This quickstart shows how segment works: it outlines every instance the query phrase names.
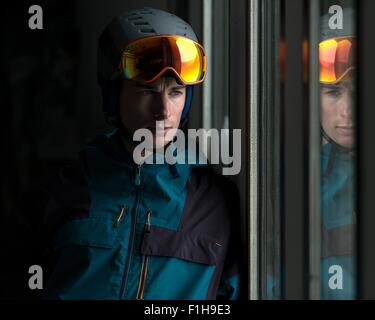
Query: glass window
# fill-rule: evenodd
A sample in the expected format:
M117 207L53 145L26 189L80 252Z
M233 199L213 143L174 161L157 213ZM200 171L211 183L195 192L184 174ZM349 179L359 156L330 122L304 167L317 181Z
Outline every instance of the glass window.
M298 9L286 1L262 1L260 13L260 32L263 37L259 47L260 85L260 120L261 125L259 157L260 229L260 299L302 298L319 299L353 299L357 298L356 245L357 198L356 189L356 36L356 10L355 1L343 0L321 0L298 3ZM296 25L291 25L290 16L297 17L293 23L299 25L295 33ZM301 20L301 12L308 13L309 19Z

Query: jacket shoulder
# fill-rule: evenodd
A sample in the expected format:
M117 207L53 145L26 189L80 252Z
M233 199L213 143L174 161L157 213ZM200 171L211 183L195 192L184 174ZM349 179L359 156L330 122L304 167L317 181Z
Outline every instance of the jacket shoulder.
M202 228L207 230L216 229L219 233L228 234L230 227L239 215L239 205L238 190L235 184L226 177L219 175L209 168L198 168L192 170L191 178L188 185L188 191L184 211L183 219L182 223L186 225L195 225L201 224ZM195 224L194 221L198 222Z
M200 194L206 194L220 202L233 202L238 203L238 189L235 183L225 176L221 175L217 173L210 167L197 167L192 169L192 173L191 180L189 186L189 191L194 192Z

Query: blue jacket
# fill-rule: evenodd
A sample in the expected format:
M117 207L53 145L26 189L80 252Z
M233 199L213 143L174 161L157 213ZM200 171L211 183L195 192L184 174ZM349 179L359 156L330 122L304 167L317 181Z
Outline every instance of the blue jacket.
M225 178L215 174L206 167L188 165L148 164L137 166L123 147L118 130L109 134L96 137L83 150L80 155L79 165L65 168L40 189L37 198L44 203L36 205L37 213L28 212L24 221L34 221L26 224L35 241L32 258L34 263L42 265L44 272L44 288L41 292L42 298L49 299L238 299L240 291L238 258L241 253L236 221L239 211L238 194L234 186Z
M321 160L321 198L322 232L321 293L323 299L355 299L356 295L355 238L355 228L356 220L355 203L356 199L355 184L355 158L352 154L338 150L335 153L331 144L326 144L322 147Z
M321 257L321 299L356 299L356 285L355 281L356 277L355 258L355 240L354 235L356 219L355 206L356 193L355 192L355 163L354 156L349 153L338 150L334 151L331 144L325 144L321 150L321 218L322 222ZM278 298L280 294L280 275L269 273L266 278L267 298L272 299ZM281 273L285 272L282 265Z

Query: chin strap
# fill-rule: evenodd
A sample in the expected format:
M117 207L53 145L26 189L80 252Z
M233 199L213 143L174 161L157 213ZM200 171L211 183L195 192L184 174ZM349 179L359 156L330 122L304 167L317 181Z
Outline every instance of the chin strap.
M349 153L354 151L354 148L349 148L342 146L338 144L330 137L327 134L321 126L321 133L325 140L329 143L336 149L340 152L345 153Z
M354 150L354 148L350 148L344 147L338 144L332 139L329 137L322 127L321 128L321 133L324 138L331 146L326 172L324 174L325 177L329 177L332 173L334 165L334 163L336 159L336 155L339 153L352 153Z

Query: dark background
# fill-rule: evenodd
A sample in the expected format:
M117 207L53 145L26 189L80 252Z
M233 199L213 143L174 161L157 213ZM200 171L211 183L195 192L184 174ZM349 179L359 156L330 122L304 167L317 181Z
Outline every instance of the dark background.
M97 41L101 32L114 16L128 10L148 6L172 12L191 23L199 38L201 39L200 12L194 11L195 22L189 20L189 13L194 5L199 7L201 1L154 0L150 1L125 0L64 0L32 1L18 0L3 5L0 27L1 50L0 69L1 102L2 110L0 134L3 163L1 167L0 202L0 220L11 213L14 203L21 200L23 193L31 187L40 183L63 165L68 164L76 159L82 144L88 138L111 129L105 122L102 112L100 89L96 82L96 69ZM30 30L28 24L30 16L28 12L30 5L40 5L43 10L43 30ZM195 97L195 104L199 104L199 98Z

